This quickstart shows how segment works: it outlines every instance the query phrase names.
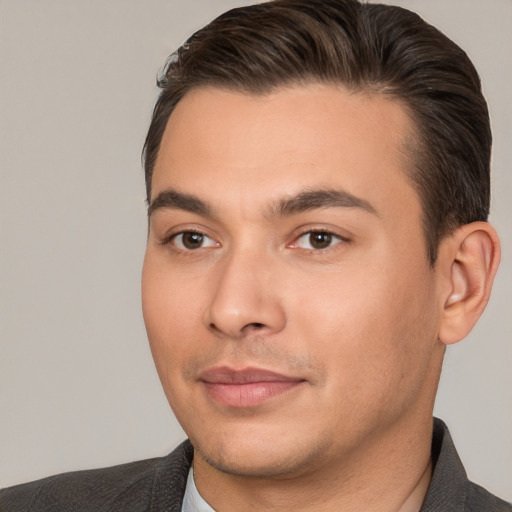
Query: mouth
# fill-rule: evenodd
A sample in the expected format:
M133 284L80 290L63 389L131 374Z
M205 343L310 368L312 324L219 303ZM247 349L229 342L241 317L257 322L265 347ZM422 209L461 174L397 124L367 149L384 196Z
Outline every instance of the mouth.
M200 380L204 385L206 391L210 398L222 405L235 408L246 408L255 407L298 387L306 381L302 378L297 378L258 368L247 368L238 370L227 367L216 367L203 372L200 376Z

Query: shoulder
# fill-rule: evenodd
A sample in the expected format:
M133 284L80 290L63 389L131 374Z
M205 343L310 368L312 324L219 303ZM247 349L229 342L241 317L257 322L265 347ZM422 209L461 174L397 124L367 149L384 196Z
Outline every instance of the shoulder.
M186 479L192 458L192 447L186 441L166 457L143 460L106 468L66 473L11 487L0 491L0 511L5 512L41 512L50 510L56 512L114 511L119 510L134 512L149 510L160 510L157 505L162 499L167 502L180 501L184 492ZM166 487L162 485L163 479L167 482Z
M506 502L495 496L482 487L472 482L468 481L466 495L466 507L469 512L512 512L512 504Z
M90 510L96 509L103 510L100 505L115 501L127 501L135 493L138 500L147 501L147 494L151 489L152 474L159 463L159 459L150 459L107 468L66 473L15 486L1 491L1 510L12 511L32 511L46 510L59 511L70 510L74 511L83 510L86 503Z
M434 423L432 443L432 457L434 468L431 483L420 512L437 512L441 510L452 510L472 512L512 512L512 505L498 498L480 486L475 484L468 479L463 465L457 453L453 440L447 427L441 420L435 418Z

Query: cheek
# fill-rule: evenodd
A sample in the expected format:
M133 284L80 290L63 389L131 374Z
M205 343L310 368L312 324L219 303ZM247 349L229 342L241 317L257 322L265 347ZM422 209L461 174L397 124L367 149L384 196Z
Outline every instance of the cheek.
M192 350L193 344L198 339L197 332L201 325L200 303L198 299L202 296L194 286L194 280L189 279L185 282L180 276L170 272L165 264L159 264L158 260L150 255L146 255L142 276L142 303L144 320L151 349L158 372L162 381L166 382L170 381L170 377L177 374L176 369L180 367L188 352Z
M181 424L189 416L194 414L194 401L190 399L190 391L183 377L183 368L187 367L187 362L201 351L200 343L205 338L200 331L202 324L201 305L198 298L205 296L193 285L194 280L189 279L185 280L169 270L168 265L158 263L158 259L146 254L142 276L142 293L143 315L153 359L164 391L171 408Z
M330 393L343 393L344 400L360 403L393 402L394 394L402 394L406 401L421 384L428 365L435 330L429 308L431 302L428 279L417 272L413 275L376 268L367 265L364 272L341 273L324 280L317 279L303 287L308 293L298 297L293 307L300 312L295 314L297 336L308 344L312 356L323 361L328 369L329 381L327 387Z

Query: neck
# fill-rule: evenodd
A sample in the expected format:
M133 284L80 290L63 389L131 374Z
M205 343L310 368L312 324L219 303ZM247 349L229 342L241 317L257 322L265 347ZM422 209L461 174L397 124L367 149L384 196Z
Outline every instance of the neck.
M242 510L250 512L284 512L300 510L306 512L321 510L326 512L343 510L347 512L419 512L429 485L432 469L430 457L432 426L431 416L413 428L408 424L402 427L395 425L372 439L365 440L364 449L359 448L351 454L345 454L343 460L308 468L301 473L276 479L257 478L226 474L213 468L196 453L194 460L194 471L196 484L201 495L217 512L228 512Z

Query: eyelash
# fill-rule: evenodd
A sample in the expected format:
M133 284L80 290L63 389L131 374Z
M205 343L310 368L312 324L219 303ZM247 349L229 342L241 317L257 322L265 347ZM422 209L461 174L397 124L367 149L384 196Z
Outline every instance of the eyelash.
M298 234L291 243L286 245L287 248L296 248L311 254L321 254L331 249L341 243L349 243L350 239L335 233L327 229L309 229ZM174 250L181 253L192 253L199 249L203 249L219 247L219 243L202 231L194 229L187 229L170 235L161 241L161 245L172 245ZM194 248L188 248L183 246L183 242L181 242L181 247L176 245L175 240L188 234L191 235L198 235L209 240L214 243L207 246L201 246ZM327 247L323 248L317 248L313 247L309 248L303 247L299 247L299 241L306 236L310 237L316 234L325 235L329 238Z
M297 247L309 253L321 254L332 249L336 246L341 243L347 243L351 241L347 238L335 233L330 230L326 229L310 229L299 234L298 234L292 243L287 246L290 247ZM302 247L298 247L299 241L303 238L309 236L311 242L311 237L315 235L327 235L328 239L328 246L324 248L317 248L313 247L309 248Z
M163 239L161 243L163 245L174 245L175 250L183 252L193 252L198 249L205 248L201 246L195 249L188 248L184 247L179 247L173 242L180 237L188 234L202 236L200 237L206 238L212 241L217 245L220 245L215 242L212 238L202 231L194 229L187 229L170 235Z

